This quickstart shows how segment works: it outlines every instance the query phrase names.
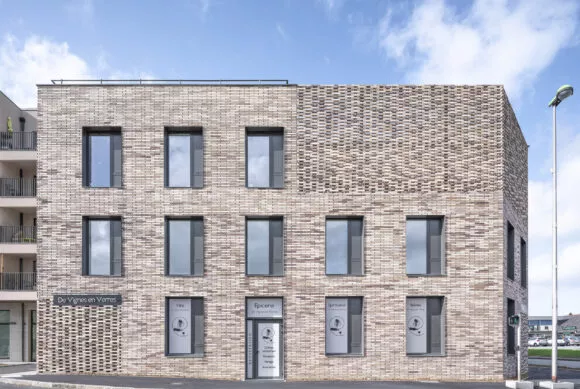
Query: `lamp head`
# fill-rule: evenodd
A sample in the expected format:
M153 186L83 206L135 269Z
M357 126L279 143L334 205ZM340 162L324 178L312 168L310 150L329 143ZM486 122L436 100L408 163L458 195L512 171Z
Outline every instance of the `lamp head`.
M555 97L550 101L549 106L550 107L554 106L558 106L562 101L572 95L573 95L573 87L569 85L564 85L558 89Z

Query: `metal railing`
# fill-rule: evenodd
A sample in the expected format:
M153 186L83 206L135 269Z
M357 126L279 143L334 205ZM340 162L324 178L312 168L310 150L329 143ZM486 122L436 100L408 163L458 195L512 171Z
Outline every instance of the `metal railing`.
M4 272L0 274L0 290L25 291L31 291L36 290L37 284L37 273L33 272Z
M96 79L54 79L50 81L56 85L72 85L76 84L95 85L117 85L121 84L134 85L289 85L289 81L282 79L231 79L203 80L181 79Z
M36 226L0 226L0 243L36 243Z
M0 197L36 197L36 178L0 178Z
M32 151L36 150L37 146L37 134L36 130L31 132L0 132L0 150L28 151Z

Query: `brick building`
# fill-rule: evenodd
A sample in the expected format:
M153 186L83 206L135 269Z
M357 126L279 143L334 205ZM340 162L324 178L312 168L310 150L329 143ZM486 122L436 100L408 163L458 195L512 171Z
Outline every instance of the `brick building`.
M515 375L514 335L507 323L508 314L527 310L526 267L527 213L527 145L502 86L392 86L259 84L229 85L165 85L77 84L39 85L38 172L39 223L38 368L41 373L157 375L222 379L283 378L287 380L501 380ZM524 371L527 367L527 352L524 348Z

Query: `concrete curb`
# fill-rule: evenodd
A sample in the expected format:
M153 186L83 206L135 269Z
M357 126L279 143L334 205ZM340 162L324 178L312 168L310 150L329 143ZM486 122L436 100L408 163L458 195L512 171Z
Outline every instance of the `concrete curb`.
M73 389L157 389L155 388L138 388L122 386L113 386L91 385L83 384L65 383L53 382L37 381L24 379L8 378L0 377L0 383L5 384L19 386L30 386L42 388L50 388Z

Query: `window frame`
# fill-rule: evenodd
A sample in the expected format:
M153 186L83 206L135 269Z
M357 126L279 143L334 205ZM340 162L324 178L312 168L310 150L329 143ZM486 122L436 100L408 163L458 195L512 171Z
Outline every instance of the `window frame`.
M206 316L205 297L201 296L165 296L165 325L164 332L165 344L164 351L165 357L174 358L201 358L205 357L205 350L206 346L205 344L206 336L205 332L206 324ZM170 313L170 300L191 300L191 318L190 318L192 326L191 331L191 353L170 353L169 346L169 331L170 325L169 321ZM193 304L194 300L201 301L202 314L203 320L203 352L199 353L195 353L195 311L193 308Z
M172 189L174 188L179 189L189 188L192 189L203 189L205 181L205 149L203 127L199 126L166 126L164 129L164 187ZM169 186L169 180L170 167L169 160L169 138L173 135L188 136L190 143L190 186ZM201 138L201 167L197 170L201 170L201 185L195 185L196 170L197 166L195 162L195 141L197 135Z
M245 275L248 277L283 277L285 274L285 253L284 220L283 216L245 216ZM269 255L269 274L253 274L248 273L248 221L268 221L269 223L268 233ZM282 252L281 253L282 262L280 274L272 274L273 270L274 256L272 245L273 238L272 233L272 221L277 221L281 223Z
M365 247L364 243L365 239L365 220L364 216L327 216L325 219L325 276L365 276L365 268L364 255ZM347 273L328 273L328 254L327 250L328 232L328 221L347 221ZM360 255L361 269L360 274L352 274L352 248L351 221L357 221L361 223L361 250Z
M324 305L325 311L324 331L325 333L325 357L338 357L342 358L349 357L365 357L365 300L363 296L326 296ZM327 301L334 299L347 299L347 312L348 328L351 328L352 319L350 309L350 301L353 299L359 299L361 306L361 332L360 336L361 340L361 353L354 353L350 351L352 346L351 334L349 330L347 343L349 352L345 353L328 353L326 345L327 340L326 329L328 322Z
M245 136L245 187L249 189L285 189L285 172L286 168L285 157L285 134L284 127L246 127ZM249 173L248 164L249 160L248 141L251 136L269 136L269 186L248 186ZM271 140L273 136L281 136L282 150L282 161L281 184L280 186L274 186L273 181L274 172L273 163L273 148Z
M81 275L85 277L122 277L124 276L123 235L123 218L120 216L83 216L82 221L82 271ZM109 264L110 274L91 274L90 242L91 238L90 231L90 221L105 221L109 222L110 234L110 247ZM114 236L113 231L114 227L112 222L120 222L120 236L121 240L120 245L120 270L119 274L114 274L114 265L115 261L113 260L114 254Z
M520 284L522 288L527 289L528 285L528 262L527 247L527 243L522 236L520 239Z
M164 256L165 260L164 275L168 277L203 277L205 274L205 222L203 216L166 216L164 219ZM170 259L170 227L169 225L171 221L190 221L190 266L191 274L171 274ZM202 258L201 261L202 272L198 275L195 271L195 256L196 252L195 241L195 223L201 223L201 234L202 238L201 251Z
M446 327L447 299L445 296L437 296L431 295L427 296L423 295L424 296L405 296L405 316L404 327L407 328L408 319L406 306L409 299L426 299L426 309L429 310L429 299L439 299L441 306L441 322L440 345L441 349L440 353L427 352L425 353L409 353L406 346L408 335L406 330L405 333L405 355L412 358L419 357L446 357L446 337L447 331ZM426 334L427 347L430 348L430 340L432 336L430 332ZM431 320L431 318L427 316L427 320Z
M405 229L404 227L405 235L405 274L409 277L443 277L447 276L446 267L446 245L447 233L446 235L447 218L443 215L407 215L405 219ZM441 273L409 273L407 270L408 263L407 250L407 224L409 220L425 220L426 222L425 238L426 244L426 267L428 271L430 270L431 258L430 250L431 246L429 236L429 221L434 220L439 220L441 228L441 256L440 261Z
M118 126L106 126L102 127L82 127L82 186L86 188L95 189L106 189L115 188L120 189L124 188L123 169L124 161L122 127ZM91 186L91 179L92 175L91 164L92 159L91 148L91 136L108 136L110 139L109 151L110 167L109 175L110 181L110 186ZM114 146L113 137L118 135L119 139L121 153L119 170L120 172L120 185L114 185L115 172L114 153Z
M507 234L506 238L507 260L507 275L506 273L507 278L513 281L515 280L515 239L516 237L515 228L511 222L507 220Z

